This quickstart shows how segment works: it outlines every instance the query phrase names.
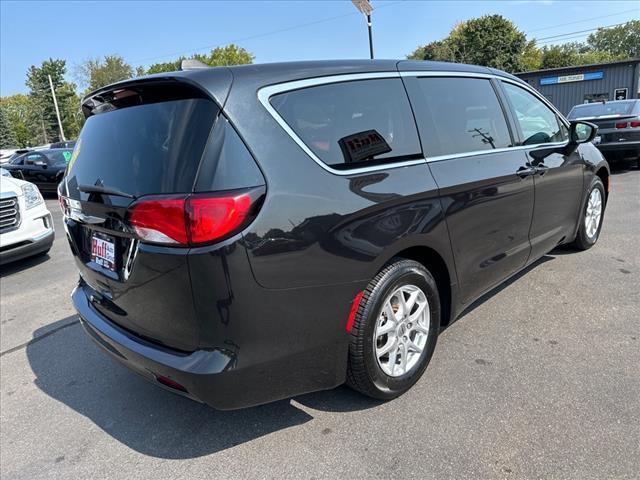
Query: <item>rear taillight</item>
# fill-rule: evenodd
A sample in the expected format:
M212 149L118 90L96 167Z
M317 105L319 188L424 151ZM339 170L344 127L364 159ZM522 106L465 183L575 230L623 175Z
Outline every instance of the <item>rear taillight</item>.
M251 206L251 198L248 194L245 193L230 197L209 197L193 196L187 200L186 207L188 230L191 243L196 244L207 243L222 237L238 228L245 220L249 214Z
M615 124L615 128L618 129L622 129L627 128L628 122L618 122Z
M631 127L634 128L640 128L640 121L631 121L630 124Z
M145 199L134 204L129 217L129 223L141 239L155 243L160 243L186 245L189 243L186 225L185 210L186 198L154 197Z
M128 222L141 240L153 243L181 246L200 245L214 242L235 233L239 228L247 224L255 213L257 203L264 192L264 187L242 192L235 192L223 195L198 194L178 197L172 196L154 196L140 199L133 204L128 215Z

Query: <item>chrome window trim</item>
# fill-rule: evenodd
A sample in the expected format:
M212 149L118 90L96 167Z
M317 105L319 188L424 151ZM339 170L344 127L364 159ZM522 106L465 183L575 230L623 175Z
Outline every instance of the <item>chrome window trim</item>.
M335 75L322 77L318 77L282 83L264 87L258 90L258 99L276 121L298 145L309 156L323 169L333 174L344 176L415 165L427 163L425 158L387 163L382 165L358 167L344 170L333 168L325 163L307 146L269 102L270 98L277 94L312 87L329 84L371 79L400 78L400 73L396 72L375 72L356 74Z
M285 82L262 87L258 90L257 95L259 101L274 119L301 149L322 168L330 173L342 176L358 174L404 167L438 161L519 150L527 150L568 145L569 141L515 146L489 150L482 150L435 156L405 161L391 162L380 165L359 167L343 170L336 169L326 164L307 146L269 102L270 98L274 95L291 91L328 84L364 80L411 77L454 77L495 79L516 85L528 91L553 111L565 126L569 128L569 123L564 117L546 98L525 82L489 73L446 71L388 71L332 75Z
M470 72L457 72L435 71L428 71L424 72L416 71L412 71L408 72L400 72L401 77L438 77L447 76L477 78L496 79L504 82L513 84L530 92L544 104L550 108L561 120L567 128L570 126L568 120L558 111L556 107L552 104L541 94L527 83L523 81L513 79L499 75Z
M559 142L539 144L529 145L523 145L511 147L506 147L488 150L475 151L451 154L441 155L429 157L425 160L428 162L436 162L446 160L475 156L479 156L488 154L509 152L514 151L519 151L530 150L540 148L549 148L567 146L568 141L564 142Z

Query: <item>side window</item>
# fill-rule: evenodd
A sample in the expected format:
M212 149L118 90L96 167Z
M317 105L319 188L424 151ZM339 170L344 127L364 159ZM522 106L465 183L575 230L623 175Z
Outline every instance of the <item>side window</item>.
M422 137L425 154L429 157L497 149L512 146L512 141L504 114L495 92L489 80L485 79L454 77L423 77L415 80L411 98Z
M566 128L558 119L556 114L545 104L532 94L524 89L509 83L502 82L503 87L516 115L516 119L522 132L524 145L530 145L565 141L568 137L568 133Z
M323 85L287 92L273 96L270 101L272 105L285 121L315 155L328 165L337 169L345 169L422 157L421 149L411 109L401 80L397 78L346 82Z

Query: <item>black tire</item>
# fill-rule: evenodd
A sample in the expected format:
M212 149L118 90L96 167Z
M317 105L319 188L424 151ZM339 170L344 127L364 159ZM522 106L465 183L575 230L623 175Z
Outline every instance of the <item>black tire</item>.
M578 231L575 240L570 246L578 250L584 251L592 247L597 242L603 223L606 206L606 195L603 183L599 177L594 176L587 191L579 219ZM598 189L600 192L602 200L602 211L598 227L593 237L587 235L585 223L585 218L588 206L588 200L594 189Z
M388 400L400 396L415 384L422 375L432 356L436 343L440 325L441 309L437 286L433 276L421 263L405 259L395 259L392 263L377 274L364 291L356 314L350 337L347 383L351 388L373 398ZM418 362L407 373L397 377L388 376L381 368L376 357L373 340L377 321L380 316L385 301L400 285L410 285L418 286L426 296L430 313L430 319L426 343Z

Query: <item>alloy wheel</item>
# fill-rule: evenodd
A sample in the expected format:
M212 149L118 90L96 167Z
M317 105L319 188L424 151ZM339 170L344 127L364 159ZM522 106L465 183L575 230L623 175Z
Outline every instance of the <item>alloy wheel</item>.
M602 196L600 191L598 188L594 188L591 192L589 196L584 220L585 224L585 231L588 238L593 239L597 232L600 224L602 213Z
M376 359L383 372L392 377L399 377L411 371L418 363L426 347L429 330L430 317L429 304L425 294L420 288L414 285L404 285L399 287L390 294L385 301L378 319L373 340Z

